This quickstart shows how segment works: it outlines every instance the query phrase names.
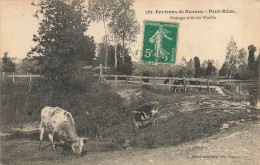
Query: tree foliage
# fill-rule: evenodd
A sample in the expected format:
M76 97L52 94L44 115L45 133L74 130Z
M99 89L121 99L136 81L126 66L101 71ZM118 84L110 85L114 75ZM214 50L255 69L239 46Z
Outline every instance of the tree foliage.
M249 53L248 60L248 69L253 70L255 69L255 64L254 66L255 61L255 57L254 54L256 50L256 47L253 45L249 45L248 48Z
M119 0L114 4L115 6L114 11L112 15L112 19L108 25L110 29L110 30L114 35L115 42L116 44L114 45L117 45L117 41L118 39L122 41L123 51L123 53L121 54L124 64L124 50L126 41L131 42L135 41L136 37L136 36L140 31L140 26L136 18L135 12L131 7L133 4L134 0Z
M28 57L24 58L21 62L17 64L16 72L20 74L41 74L42 69L41 66L42 66L41 63L42 63L41 56L35 56L31 57Z
M238 56L238 50L237 45L233 38L231 38L231 40L228 45L227 48L226 58L225 62L228 70L228 75L230 79L232 75L234 75L236 68L237 70Z
M223 63L223 64L220 70L219 71L219 76L225 76L225 78L228 74L228 68L226 63Z
M194 59L194 63L195 73L194 77L197 78L200 76L200 72L201 68L200 70L201 66L200 68L200 62L199 57L195 56Z
M84 33L87 29L89 22L86 11L83 5L83 1L79 0L44 0L36 4L32 4L38 7L38 9L34 15L39 21L40 26L38 30L38 34L33 36L33 41L37 43L36 47L33 48L28 54L28 56L35 55L33 56L41 55L42 64L42 73L47 77L51 78L51 80L58 80L56 79L64 80L69 83L73 78L77 70L77 63L82 60L86 61L88 64L92 64L94 55L95 49L94 39L92 37L84 36Z
M206 72L206 76L211 76L212 77L216 74L216 70L217 70L215 66L214 65L214 60L208 60L208 62Z
M5 72L15 72L16 65L10 57L8 57L8 52L5 52L3 57L2 58L2 71Z
M136 34L139 33L139 28L140 30L139 24L136 19L135 12L135 11L131 9L131 5L132 6L134 1L132 0L89 0L88 4L89 4L88 10L89 14L92 19L92 20L97 22L102 21L104 26L105 32L104 40L105 42L105 58L104 56L105 66L109 65L108 64L110 39L114 38L115 45L115 49L117 49L118 41L122 41L122 46L123 50L121 54L119 55L123 58L122 59L123 64L125 61L124 57L124 53L126 45L126 40L130 43L136 40ZM116 59L114 62L116 68L118 62ZM115 56L117 56L117 50L115 50ZM113 35L109 35L109 31L110 32L112 32L110 34L114 34ZM117 57L114 58L117 59Z

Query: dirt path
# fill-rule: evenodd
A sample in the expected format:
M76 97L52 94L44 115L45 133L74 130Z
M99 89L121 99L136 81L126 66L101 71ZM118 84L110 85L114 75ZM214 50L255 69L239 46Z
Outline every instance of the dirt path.
M1 157L2 164L78 164L109 165L124 164L128 165L135 164L177 164L175 165L184 164L230 164L243 165L245 164L256 165L260 164L260 140L260 123L243 123L241 125L226 132L220 132L213 136L196 141L171 147L154 149L155 150L137 149L133 149L121 151L105 152L96 152L90 151L83 157L77 158L69 154L67 155L59 153L62 151L57 151L57 153L53 153L50 148L46 148L44 152L37 151L39 142L22 139L7 141L2 144L2 150Z

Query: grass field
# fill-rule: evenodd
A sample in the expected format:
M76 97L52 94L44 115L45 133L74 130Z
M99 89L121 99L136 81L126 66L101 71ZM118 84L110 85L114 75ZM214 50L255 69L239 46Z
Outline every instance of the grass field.
M118 115L112 116L111 121L116 120L116 122L106 129L105 133L99 138L92 137L89 143L84 147L85 154L84 158L88 161L93 158L87 156L95 154L94 158L99 159L99 156L106 155L113 151L122 151L129 148L142 152L149 152L142 149L152 149L164 147L176 146L215 135L224 131L228 131L239 126L244 123L250 123L258 121L259 110L256 108L237 101L232 97L219 95L215 92L208 93L207 89L199 92L177 93L172 93L161 90L143 90L141 99L135 102L136 105L155 100L160 102L160 112L161 114L158 126L150 126L142 128L140 132L133 132L130 117L124 111L130 110L131 106L118 111ZM5 164L32 164L42 162L48 164L77 160L73 154L63 151L60 146L55 154L51 151L50 143L45 136L44 149L41 153L38 150L38 145L39 131L37 130L26 132L21 130L15 130L7 125L1 129L2 132L12 134L9 136L1 136L1 161ZM83 119L76 116L75 120L77 124L79 119ZM79 131L81 128L82 124L76 126ZM121 115L124 120L118 119ZM36 129L38 124L34 122ZM84 120L89 120L86 116ZM125 145L128 140L129 144ZM82 164L84 160L81 159Z

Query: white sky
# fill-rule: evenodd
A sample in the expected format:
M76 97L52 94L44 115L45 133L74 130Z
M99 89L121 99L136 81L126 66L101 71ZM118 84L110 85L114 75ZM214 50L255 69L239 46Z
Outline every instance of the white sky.
M191 0L135 0L134 8L136 12L137 19L141 25L141 32L138 38L138 42L132 45L133 51L140 50L137 52L141 53L142 45L143 20L148 20L178 22L180 22L178 44L177 59L181 59L183 55L187 60L197 55L202 61L206 59L214 59L219 61L220 65L225 61L226 47L232 36L237 43L238 48L245 48L247 51L247 47L251 44L255 45L259 50L260 46L260 2L257 0L213 0L209 1L203 0L199 0L195 1ZM10 57L24 58L33 45L32 36L37 33L38 25L38 21L32 16L37 8L30 5L33 0L0 0L0 56L2 56L4 51L8 51ZM157 10L195 10L224 9L235 10L236 14L208 14L210 13L199 14L144 14L147 9L154 11ZM100 42L104 33L103 25L99 23L91 23L87 34L95 37L95 42ZM215 16L217 19L207 20L187 20L179 21L171 20L170 16L186 17L189 16L204 16ZM255 55L258 55L258 50ZM138 55L140 58L141 54Z

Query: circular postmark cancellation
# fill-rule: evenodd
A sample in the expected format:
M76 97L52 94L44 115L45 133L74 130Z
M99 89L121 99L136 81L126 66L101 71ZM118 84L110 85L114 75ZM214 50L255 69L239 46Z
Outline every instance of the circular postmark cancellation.
M168 22L152 21L144 21L144 34L143 41L142 58L142 62L162 63L175 64L176 62L177 43L179 23Z

